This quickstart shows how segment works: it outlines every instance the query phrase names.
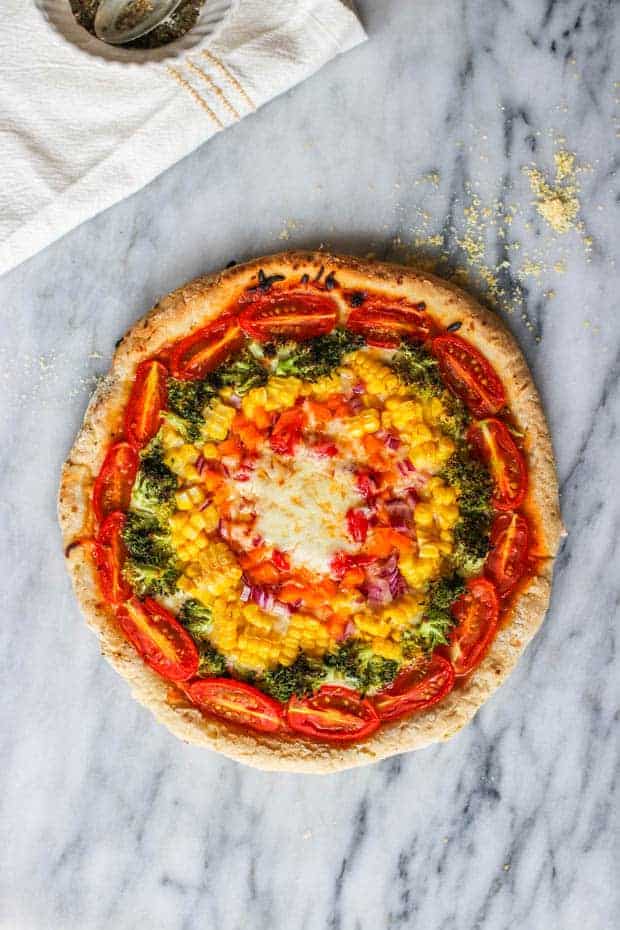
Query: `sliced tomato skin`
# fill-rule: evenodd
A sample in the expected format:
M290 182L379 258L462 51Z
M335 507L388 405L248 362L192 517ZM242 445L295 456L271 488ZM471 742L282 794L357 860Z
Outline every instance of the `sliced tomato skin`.
M123 567L126 556L122 535L126 519L125 513L113 512L107 516L100 527L95 541L94 554L100 585L106 601L113 605L118 605L129 599L133 593L132 588L123 576Z
M172 681L185 681L195 676L198 670L199 658L197 647L189 634L173 615L151 598L146 598L143 602L134 596L117 608L116 615L123 632L141 656L146 664L162 677Z
M158 431L161 423L161 415L167 404L167 370L163 364L156 360L148 360L139 365L136 372L136 376L125 415L125 435L134 446L140 448L148 443Z
M244 337L235 314L228 313L179 341L170 351L170 371L173 377L180 380L200 380L217 367L232 353L242 346Z
M405 302L385 302L378 299L367 299L363 305L352 310L347 320L347 328L353 332L364 337L367 343L372 346L386 348L396 348L402 340L417 341L427 341L431 335L433 328L432 320L424 310L424 304L411 305Z
M447 659L435 653L431 658L428 666L421 671L414 669L403 669L390 687L374 697L373 703L381 720L392 720L427 709L442 700L454 688L455 676L453 667Z
M440 372L444 380L453 391L476 417L487 417L499 412L506 403L505 389L499 377L487 359L473 346L465 340L452 334L443 334L434 338L432 342L432 351L438 361Z
M308 737L322 741L342 743L363 739L376 731L380 724L378 714L369 700L362 698L356 691L336 685L323 685L315 694L306 698L292 697L287 705L286 716L289 727L294 731Z
M521 505L527 492L528 480L526 463L511 434L504 422L495 418L488 418L473 424L468 431L467 438L478 454L490 469L494 489L491 502L495 509L503 511L515 510Z
M101 523L108 514L117 511L124 511L129 508L131 493L139 465L138 455L134 447L125 440L112 445L108 451L98 476L95 482L93 492L93 509L97 522Z
M268 441L274 451L282 455L291 455L301 438L302 429L305 421L305 415L303 411L300 407L294 407L281 413L275 423Z
M527 521L521 514L514 512L501 512L495 517L490 534L490 550L485 563L485 573L495 584L500 597L504 597L510 593L526 571L529 545L529 530Z
M274 733L283 728L283 708L281 704L250 685L236 680L221 678L197 680L188 686L187 692L192 702L196 704L203 713L265 733Z
M288 290L271 293L256 293L243 299L239 322L244 332L261 342L287 338L301 341L329 333L335 327L337 319L337 307L334 300L322 294L305 291Z
M469 581L465 591L452 606L452 613L457 623L450 635L449 655L456 677L463 677L477 667L486 653L494 637L497 628L499 613L499 602L497 592L492 582L484 578L476 578Z

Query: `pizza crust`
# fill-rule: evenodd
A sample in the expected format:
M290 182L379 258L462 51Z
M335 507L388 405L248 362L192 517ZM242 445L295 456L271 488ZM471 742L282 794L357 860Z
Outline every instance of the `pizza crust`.
M553 563L563 531L559 509L557 480L552 447L540 400L522 353L499 318L449 282L401 266L315 252L289 252L262 258L191 282L164 298L123 337L115 353L109 375L100 383L88 407L82 428L62 470L58 509L68 567L80 606L90 628L98 634L102 654L130 684L133 695L181 740L205 746L259 769L325 773L362 765L450 738L463 727L509 674L542 622L549 600ZM444 326L460 320L459 335L472 341L500 373L514 419L524 434L530 478L529 502L539 517L539 572L520 595L481 666L439 704L425 712L384 725L369 740L348 747L316 744L293 738L284 740L250 732L214 719L206 719L148 667L121 634L113 614L101 597L88 538L93 534L92 488L110 443L121 436L123 413L139 362L218 316L247 286L256 283L258 272L316 276L321 267L334 275L340 287L331 292L345 311L341 290L378 287L386 294L426 303L429 311Z

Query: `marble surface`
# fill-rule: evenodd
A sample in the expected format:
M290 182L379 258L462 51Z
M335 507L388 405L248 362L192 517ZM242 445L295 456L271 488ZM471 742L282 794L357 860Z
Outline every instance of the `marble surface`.
M610 930L620 923L617 802L619 674L617 654L618 574L619 316L613 205L617 192L613 111L618 92L614 4L600 0L460 0L365 0L360 4L371 41L203 147L143 191L81 227L0 281L2 416L0 508L4 551L0 797L3 841L0 852L0 927L12 930L239 930L391 930L422 927L426 930ZM499 281L501 311L527 354L548 412L559 464L563 512L569 535L558 559L552 603L545 625L513 675L463 732L449 744L324 779L262 774L178 742L128 697L128 688L99 657L96 641L82 623L65 573L55 514L57 477L96 378L106 370L115 340L156 298L192 276L235 260L288 247L319 245L400 258L440 254L441 266L446 272L473 264L472 288ZM581 228L558 235L535 210L524 166L533 163L552 176L554 154L563 149L577 154Z

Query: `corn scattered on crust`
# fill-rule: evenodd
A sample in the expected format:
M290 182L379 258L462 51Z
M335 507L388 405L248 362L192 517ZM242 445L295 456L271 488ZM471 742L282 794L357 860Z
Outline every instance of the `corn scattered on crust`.
M323 773L366 763L448 738L467 722L508 674L542 621L548 598L553 561L562 530L552 449L538 397L522 355L498 319L452 285L430 276L402 268L320 253L292 253L268 257L191 283L168 297L132 329L118 347L109 376L99 385L87 412L83 426L63 470L59 501L59 511L68 566L81 607L100 640L103 654L131 684L134 695L181 738L210 747L240 761L262 768ZM93 532L92 488L109 444L122 434L123 414L138 363L222 313L247 285L256 283L256 273L315 276L322 265L340 284L333 296L345 314L342 290L380 289L388 295L425 302L441 325L462 322L460 334L474 343L502 375L513 417L525 436L530 483L528 504L538 516L541 554L538 573L516 601L509 624L501 629L484 661L473 675L436 707L381 728L363 744L344 747L309 744L298 738L283 739L239 730L227 723L202 717L195 708L169 699L170 687L149 670L120 633L115 620L99 593L90 547L81 542ZM429 530L424 552L429 562L437 557L438 541L448 543L449 526L434 520L423 531ZM195 466L181 443L174 461L176 471L189 495ZM412 421L411 438L423 464L433 458L418 420ZM390 625L390 636L384 638L369 631L378 650L396 643L397 617L387 614L383 620ZM368 378L379 398L398 394ZM408 569L413 589L422 567L414 565ZM440 487L437 501L448 508L443 520L449 524L451 501L443 501ZM226 599L216 611L227 618L231 612ZM260 618L258 624L245 617L238 622L260 629ZM448 449L437 448L432 455L445 456ZM193 513L193 506L178 513Z

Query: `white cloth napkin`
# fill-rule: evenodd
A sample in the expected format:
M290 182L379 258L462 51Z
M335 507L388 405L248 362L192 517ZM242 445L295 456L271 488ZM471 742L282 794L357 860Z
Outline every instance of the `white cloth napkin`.
M94 40L76 26L82 48L62 36L44 16L45 0L3 0L0 41L0 274L19 264L85 220L141 188L168 167L215 134L317 71L330 59L363 41L366 33L350 8L339 0L235 0L222 23L194 47L172 58L140 64L106 59L91 54Z

